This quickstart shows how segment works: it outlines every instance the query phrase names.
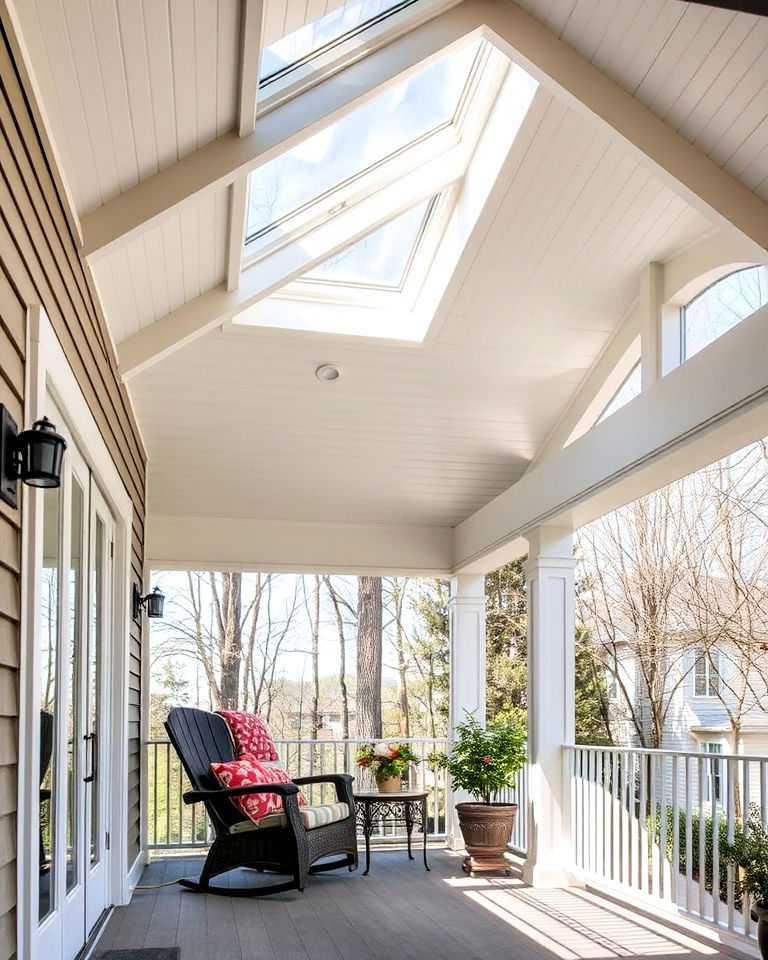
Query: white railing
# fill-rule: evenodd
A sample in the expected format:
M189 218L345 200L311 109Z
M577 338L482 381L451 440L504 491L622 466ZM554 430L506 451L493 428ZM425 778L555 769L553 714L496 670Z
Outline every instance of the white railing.
M579 746L565 748L567 766L570 774L571 834L576 868L588 879L617 888L740 937L755 941L755 927L748 903L736 895L734 869L725 856L725 845L745 829L751 810L758 810L764 824L768 823L768 758L642 749Z
M211 827L200 804L188 806L183 802L183 794L190 786L175 752L167 739L152 739L145 743L147 771L147 847L154 851L206 847L212 839ZM277 751L291 776L297 777L336 772L359 774L354 760L357 749L364 740L292 740L275 740ZM430 770L425 759L431 753L446 750L448 742L447 738L411 738L401 742L407 743L421 760L410 767L407 789L426 789L429 794L427 807L429 839L439 839L446 835L447 776L444 770ZM310 803L320 803L335 799L334 788L311 786L303 788ZM405 837L403 825L383 823L379 828L378 839L395 840Z
M529 783L528 768L527 763L517 774L514 789L502 791L494 797L495 801L514 803L518 804L518 809L509 846L512 851L524 856L528 850Z

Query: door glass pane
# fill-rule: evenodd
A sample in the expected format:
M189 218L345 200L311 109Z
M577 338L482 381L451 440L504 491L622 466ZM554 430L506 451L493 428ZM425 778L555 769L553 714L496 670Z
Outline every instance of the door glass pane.
M57 714L56 705L58 693L57 662L59 619L60 568L60 489L46 489L43 494L43 556L41 576L40 645L40 753L39 860L39 919L43 920L53 910L55 837L54 806L52 800L54 785L53 772L55 768L55 725Z
M74 475L72 481L71 520L71 542L69 572L69 681L67 719L67 752L66 765L67 777L66 852L66 889L68 893L78 882L77 855L78 843L78 806L81 795L80 784L77 735L80 728L79 695L81 629L82 625L82 586L84 543L84 492Z
M91 782L90 821L90 863L95 864L99 858L99 844L98 840L100 829L98 771L97 761L100 741L98 725L103 620L105 599L104 589L105 528L101 517L96 514L94 551L91 561L91 624L88 663L88 682L87 686L88 708L87 734L89 738L86 756L90 765L87 774L95 777Z

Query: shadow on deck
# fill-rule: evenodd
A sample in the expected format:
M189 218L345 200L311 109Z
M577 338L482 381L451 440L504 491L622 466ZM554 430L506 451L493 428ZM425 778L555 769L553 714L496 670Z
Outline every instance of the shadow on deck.
M662 960L706 960L730 954L582 890L535 890L525 886L519 878L472 880L461 874L461 856L442 849L430 852L431 873L426 873L418 860L410 863L402 850L376 850L368 878L342 871L311 878L304 893L291 892L262 899L237 899L197 894L173 885L137 891L130 906L117 908L96 948L100 950L139 947L181 946L181 960L381 960L392 957L407 960L581 960L617 957L652 957ZM147 866L141 883L151 885L199 875L202 860L160 860ZM253 872L231 881L253 883Z

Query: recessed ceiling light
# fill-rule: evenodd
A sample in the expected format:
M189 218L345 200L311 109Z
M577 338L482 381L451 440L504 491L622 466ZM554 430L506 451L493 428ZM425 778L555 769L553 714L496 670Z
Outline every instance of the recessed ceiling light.
M333 364L323 364L316 369L315 374L317 378L323 381L330 382L337 380L341 377L342 373L341 368Z

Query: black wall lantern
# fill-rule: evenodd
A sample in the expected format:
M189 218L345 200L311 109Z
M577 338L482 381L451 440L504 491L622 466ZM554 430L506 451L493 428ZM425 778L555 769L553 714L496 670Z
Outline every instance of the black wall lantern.
M0 403L0 498L14 508L18 506L17 480L21 481L32 487L53 488L60 486L62 465L66 442L56 431L55 426L45 417L35 422L32 428L19 433L17 425L5 406Z
M153 618L162 618L163 614L165 596L157 586L146 596L142 597L140 589L138 585L134 582L132 595L133 609L133 617L136 621L140 618L141 608L146 607L148 617Z

